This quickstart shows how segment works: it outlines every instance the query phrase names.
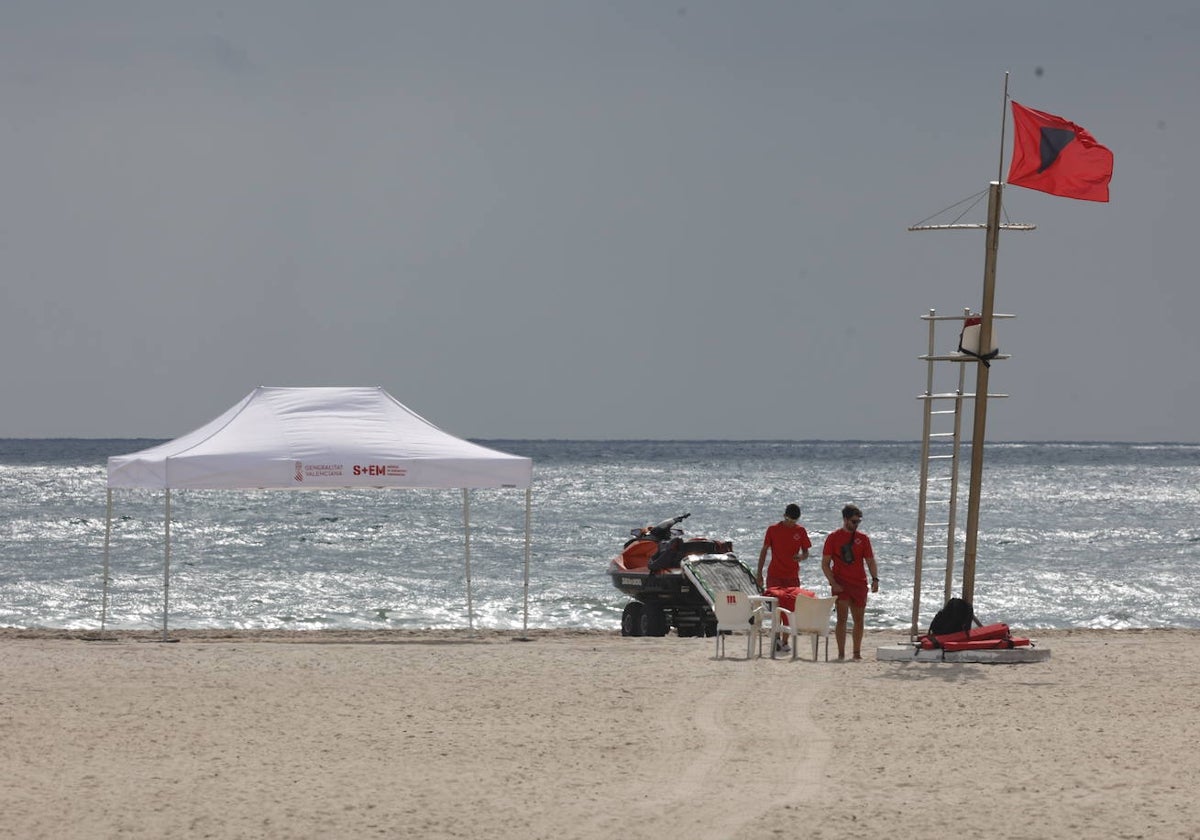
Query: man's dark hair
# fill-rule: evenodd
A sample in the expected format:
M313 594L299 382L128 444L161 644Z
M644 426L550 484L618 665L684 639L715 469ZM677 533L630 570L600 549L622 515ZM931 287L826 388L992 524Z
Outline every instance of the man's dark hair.
M854 516L862 517L862 512L857 506L850 504L843 507L842 512L843 519L848 519Z

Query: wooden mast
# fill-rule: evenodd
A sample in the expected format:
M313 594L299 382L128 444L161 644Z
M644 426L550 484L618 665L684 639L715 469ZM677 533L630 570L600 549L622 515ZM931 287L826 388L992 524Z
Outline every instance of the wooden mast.
M985 359L992 347L995 283L1003 184L1003 168L1009 73L1005 71L999 168L997 180L990 183L986 233L983 293L980 315L981 320L978 350L981 357L976 364L976 382L971 445L971 462L963 566L962 598L973 605L984 450L990 365Z
M976 362L976 380L971 447L971 460L963 566L962 599L973 603L980 505L990 366L983 358ZM984 356L991 350L992 342L996 268L1002 188L999 181L990 183L988 216L985 251L985 266L979 342L979 354Z

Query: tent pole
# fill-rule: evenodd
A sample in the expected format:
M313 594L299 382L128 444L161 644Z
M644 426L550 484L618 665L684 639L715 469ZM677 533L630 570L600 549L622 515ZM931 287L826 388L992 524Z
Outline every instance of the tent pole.
M102 589L102 604L100 636L103 637L106 625L108 598L109 572L112 502L112 491L110 486L107 490L106 517L106 527L104 543Z
M525 535L524 558L524 586L523 609L523 631L528 632L529 575L531 535L531 487L527 487L525 497Z
M170 560L170 525L171 515L170 492L169 486L165 491L164 561L164 602L163 625L163 642L168 640L169 580Z
M469 506L469 488L463 488L463 506L465 549L465 567L469 630L473 631L473 609L470 552L470 529Z

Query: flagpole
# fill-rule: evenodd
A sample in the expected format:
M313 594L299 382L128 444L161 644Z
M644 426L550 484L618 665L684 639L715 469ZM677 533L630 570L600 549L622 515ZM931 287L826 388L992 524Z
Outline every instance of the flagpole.
M973 604L984 450L990 367L982 358L976 362L976 382L971 450L971 461L963 565L962 599ZM989 198L986 234L983 296L980 313L979 354L984 357L992 350L992 343L996 268L1002 203L1003 171L1009 72L1005 71L999 170L998 179L989 185Z
M1009 71L1005 71L1004 78L1004 93L1002 109L1002 118L1001 137L999 161L997 181L1003 183L1004 150L1005 144L1006 126L1008 106L1008 91Z
M962 598L973 604L983 462L990 367L983 358L976 362L976 384L971 451L971 462L963 566ZM983 356L990 352L992 346L995 282L1002 189L1002 185L999 181L989 184L989 203L986 244L983 298L980 315L979 354Z

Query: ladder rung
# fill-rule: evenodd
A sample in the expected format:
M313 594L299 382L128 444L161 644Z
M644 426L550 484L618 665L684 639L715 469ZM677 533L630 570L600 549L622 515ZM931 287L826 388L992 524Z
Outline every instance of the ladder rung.
M948 482L953 480L953 476L935 476L931 477L927 477L927 481Z
M951 459L955 456L951 455L929 455L927 460L946 460Z
M953 437L955 433L951 432L939 432L935 433L930 433L929 438L940 438Z
M926 521L925 526L926 528L935 527L947 527L949 524L949 522L935 522L931 523Z
M926 321L963 321L967 318L979 317L978 314L973 313L966 315L943 315L929 314L920 316L920 319ZM994 319L1012 319L1018 316L1014 314L994 313L990 316Z
M966 362L978 362L978 357L957 353L943 355L922 355L918 357L919 360L928 362L937 361ZM998 354L991 359L998 360L1005 360L1012 357L1008 354Z
M976 393L936 393L932 394L920 394L916 398L920 400L926 400L930 401L937 400L972 400L976 398ZM990 398L1006 398L1010 395L990 392L986 395Z

